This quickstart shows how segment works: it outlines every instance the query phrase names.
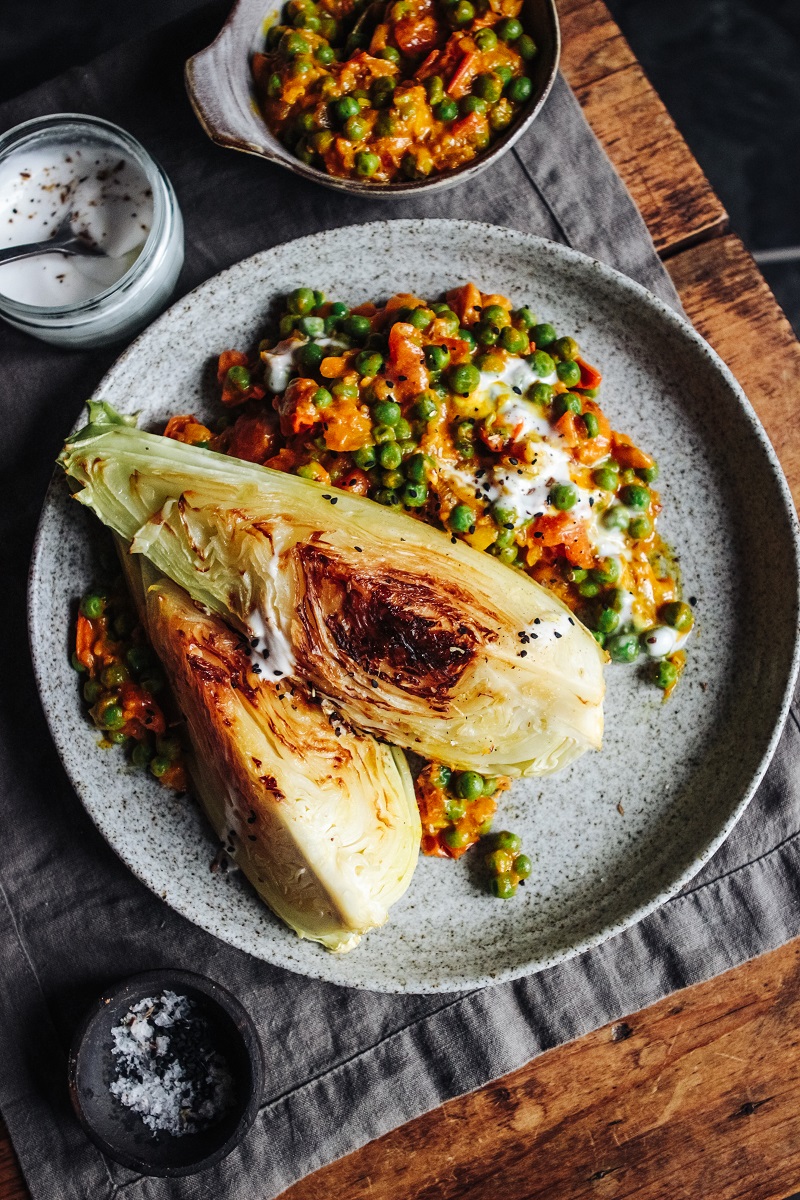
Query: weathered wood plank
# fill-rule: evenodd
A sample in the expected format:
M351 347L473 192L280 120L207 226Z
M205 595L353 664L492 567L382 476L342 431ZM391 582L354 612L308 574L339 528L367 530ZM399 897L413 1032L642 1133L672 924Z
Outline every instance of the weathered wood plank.
M670 1200L782 1200L800 1185L800 1039L800 939L719 978L670 997L642 1013L544 1055L529 1066L476 1093L451 1102L308 1178L286 1192L281 1200L316 1200L320 1197L345 1197L349 1200L559 1200L594 1200L599 1197Z
M800 507L800 434L796 420L797 392L800 375L800 346L789 323L748 252L736 236L730 235L709 241L671 259L666 263L690 319L726 362L743 387L767 431L786 474L796 504Z

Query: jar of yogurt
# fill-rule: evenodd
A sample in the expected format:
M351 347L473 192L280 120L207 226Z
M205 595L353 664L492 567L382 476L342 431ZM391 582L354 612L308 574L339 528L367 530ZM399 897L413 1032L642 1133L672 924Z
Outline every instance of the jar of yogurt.
M88 256L52 252L0 264L0 316L14 326L47 342L80 348L97 347L132 337L164 307L176 284L184 253L183 222L173 189L165 173L137 141L119 127L98 118L77 114L62 114L30 120L0 136L0 249L45 241L66 228L99 254Z

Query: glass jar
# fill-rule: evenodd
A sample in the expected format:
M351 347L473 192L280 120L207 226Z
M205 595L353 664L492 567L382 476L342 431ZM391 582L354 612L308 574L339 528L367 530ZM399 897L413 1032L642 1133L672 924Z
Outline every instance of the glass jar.
M184 258L184 238L182 217L172 185L160 166L131 135L109 122L92 116L66 113L37 118L16 126L0 137L0 170L15 156L37 152L60 154L63 162L72 161L63 153L73 147L110 154L139 171L152 195L152 222L137 256L117 280L86 299L55 305L25 303L0 292L0 316L13 326L44 341L74 348L98 347L131 338L163 309L175 286ZM17 244L37 239L22 236Z

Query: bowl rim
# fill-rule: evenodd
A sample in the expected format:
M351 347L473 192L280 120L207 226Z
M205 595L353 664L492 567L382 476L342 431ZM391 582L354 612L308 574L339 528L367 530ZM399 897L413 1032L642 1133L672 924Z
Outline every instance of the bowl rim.
M541 93L528 113L502 136L474 158L454 169L419 180L381 184L370 183L356 179L333 176L292 156L285 158L268 145L251 142L246 137L218 130L209 109L203 101L203 88L198 86L197 65L208 61L213 63L230 30L241 17L249 0L237 0L213 41L187 59L184 68L184 84L193 111L204 132L216 145L265 159L301 177L334 190L372 198L415 196L424 191L445 190L481 173L515 145L540 113L552 90L559 68L562 44L560 24L555 0L538 0L543 6L546 18L550 25L553 47L552 59L547 63ZM264 122L259 109L259 119Z
M146 1175L164 1178L189 1176L208 1169L227 1157L249 1132L261 1106L265 1072L263 1048L253 1019L235 995L217 981L198 973L178 968L159 968L126 977L106 987L81 1018L72 1037L68 1058L67 1081L73 1112L87 1136L104 1154L121 1165ZM88 1054L91 1036L111 1003L135 1003L145 992L165 989L194 989L228 1017L242 1042L251 1066L248 1097L234 1128L223 1143L201 1158L179 1166L155 1165L145 1157L129 1153L104 1136L91 1121L82 1103L78 1083L80 1069Z

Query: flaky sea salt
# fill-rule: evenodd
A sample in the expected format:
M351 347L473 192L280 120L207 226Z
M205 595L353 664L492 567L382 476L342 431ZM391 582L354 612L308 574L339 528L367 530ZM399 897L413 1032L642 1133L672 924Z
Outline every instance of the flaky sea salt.
M215 1046L211 1024L188 997L166 990L160 996L147 998L134 1005L112 1031L113 1051L117 1072L109 1088L124 1106L139 1114L147 1127L155 1133L164 1132L179 1136L198 1132L219 1120L234 1105L235 1089L228 1063Z

